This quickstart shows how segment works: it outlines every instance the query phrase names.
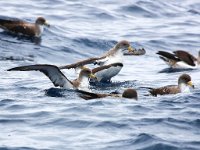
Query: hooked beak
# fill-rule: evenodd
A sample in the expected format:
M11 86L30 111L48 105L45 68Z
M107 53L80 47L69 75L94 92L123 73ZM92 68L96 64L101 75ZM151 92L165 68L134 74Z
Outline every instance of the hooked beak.
M91 78L95 79L98 78L93 74L91 73L89 77L89 78L93 79Z
M130 45L128 48L128 52L133 52L134 50Z
M192 82L193 81L189 81L188 83L187 81L187 85L193 88L194 90L194 86Z
M50 27L50 24L46 22L43 24L48 27Z

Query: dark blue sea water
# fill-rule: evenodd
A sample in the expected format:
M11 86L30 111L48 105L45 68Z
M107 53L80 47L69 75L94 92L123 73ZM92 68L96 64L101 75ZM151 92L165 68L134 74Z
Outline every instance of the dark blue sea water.
M159 50L185 50L196 56L200 47L200 0L171 0L167 1L159 0L94 0L20 0L0 0L0 7L1 15L20 18L32 22L39 16L45 17L51 25L51 28L45 30L41 40L37 40L8 34L0 30L0 149L23 150L48 149L52 150L75 149L85 150L92 149L107 149L111 150L122 149L131 150L135 149L142 150L200 150L200 75L199 70L192 70L184 72L190 74L195 85L196 89L188 94L181 94L156 97L146 96L148 90L142 86L157 87L172 84L177 84L177 78L182 72L171 72L163 71L167 66L155 53ZM39 72L8 72L4 70L21 65L40 64L47 64L62 65L72 63L81 59L99 55L105 52L122 39L128 40L136 48L145 48L147 52L145 56L127 56L122 71L113 79L114 83L93 87L93 91L101 93L109 93L117 90L120 92L129 87L137 89L139 96L139 101L134 101L123 99L107 98L96 100L86 101L78 97L74 91L56 89L46 76ZM73 69L63 71L70 80L76 77Z

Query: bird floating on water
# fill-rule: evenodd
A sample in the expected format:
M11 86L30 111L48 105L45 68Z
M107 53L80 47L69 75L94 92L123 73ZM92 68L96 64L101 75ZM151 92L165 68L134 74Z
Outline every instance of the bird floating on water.
M47 22L45 18L41 17L38 17L35 22L36 23L31 23L24 21L20 19L8 17L0 16L0 28L4 29L6 31L17 34L22 35L34 37L41 37L42 34L44 29L44 26L50 27L50 26Z
M178 79L178 85L170 85L158 88L150 88L150 91L149 92L154 96L160 95L173 94L182 93L186 93L190 92L190 87L194 88L194 86L191 80L191 77L187 74L182 74Z

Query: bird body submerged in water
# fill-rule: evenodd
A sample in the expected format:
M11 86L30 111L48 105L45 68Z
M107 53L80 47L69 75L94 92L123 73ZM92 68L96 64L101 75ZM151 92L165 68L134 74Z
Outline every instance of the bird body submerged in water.
M108 97L112 97L121 98L121 97L131 99L138 100L138 95L136 90L134 89L126 89L121 95L117 94L112 94L114 93L110 94L102 94L89 92L80 90L77 90L77 92L81 98L85 99L86 100L96 99Z

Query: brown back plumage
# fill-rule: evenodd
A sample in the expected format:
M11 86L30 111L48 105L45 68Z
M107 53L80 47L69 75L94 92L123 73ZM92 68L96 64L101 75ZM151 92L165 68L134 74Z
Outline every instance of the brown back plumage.
M20 33L25 35L34 36L35 36L35 26L32 24L19 19L13 18L2 17L1 19L0 17L0 27L8 31L15 33Z
M151 95L155 96L159 95L174 94L180 93L180 90L177 85L170 85L166 86L158 88L153 88L148 91L151 93Z

